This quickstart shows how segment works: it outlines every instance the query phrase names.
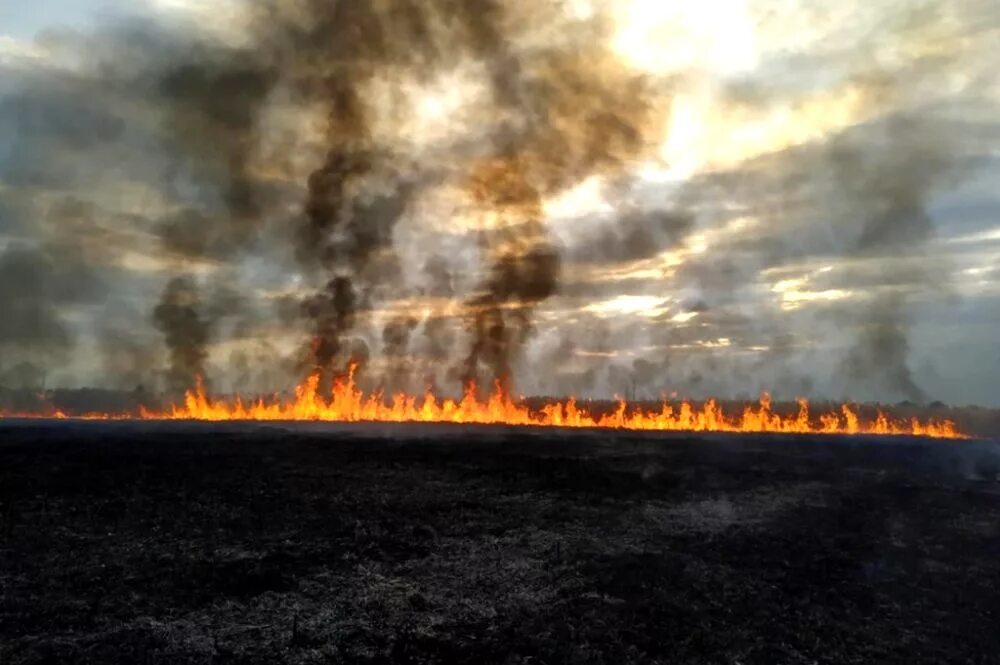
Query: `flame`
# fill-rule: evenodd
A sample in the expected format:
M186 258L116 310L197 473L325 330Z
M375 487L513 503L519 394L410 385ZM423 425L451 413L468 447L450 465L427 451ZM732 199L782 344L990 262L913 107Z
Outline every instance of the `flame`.
M578 428L599 428L646 431L828 434L909 435L945 439L967 439L950 420L894 420L880 410L873 421L863 422L857 411L849 405L843 405L839 411L812 417L807 399L799 400L797 413L791 416L775 413L769 394L764 394L756 406L746 406L740 414L726 414L717 401L711 398L699 407L686 401L677 407L664 401L658 410L645 411L620 399L612 413L596 414L572 397L565 401L550 403L535 411L504 393L498 383L487 400L478 399L475 384L468 385L462 400L440 399L428 390L422 397L399 394L387 398L383 392L366 393L357 386L353 366L348 375L335 381L329 396L321 393L319 375L312 375L296 388L294 398L286 401L276 397L245 401L241 398L215 399L208 396L202 381L186 393L184 401L163 412L141 409L138 417L144 420L257 421L390 422L394 423L415 422ZM135 418L131 415L91 414L80 418L88 420L122 420ZM66 419L66 413L52 412L47 418Z

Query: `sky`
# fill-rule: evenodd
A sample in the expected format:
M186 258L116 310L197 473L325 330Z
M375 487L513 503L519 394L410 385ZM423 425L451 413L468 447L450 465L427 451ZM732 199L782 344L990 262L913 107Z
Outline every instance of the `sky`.
M5 36L15 39L30 41L40 30L58 27L73 27L78 29L87 27L93 23L95 17L107 3L102 0L52 0L42 3L21 2L17 0L5 0L0 6L0 20Z
M328 9L338 3L54 0L38 3L0 0L0 306L0 384L168 388L202 373L217 390L276 391L294 385L308 371L361 360L368 383L391 390L455 392L468 379L508 381L519 394L751 397L766 389L775 396L1000 405L1000 50L1000 9L985 0L845 2L726 0L671 4L654 0L509 2L499 11L487 0L472 1L468 15L448 16L439 2L395 4L407 11Z

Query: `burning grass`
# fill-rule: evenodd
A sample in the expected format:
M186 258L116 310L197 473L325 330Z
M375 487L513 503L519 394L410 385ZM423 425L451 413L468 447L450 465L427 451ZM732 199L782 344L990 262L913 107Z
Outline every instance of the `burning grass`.
M460 400L443 399L428 391L422 396L365 391L357 385L353 367L347 376L335 381L328 395L320 391L320 377L313 375L296 388L292 398L271 397L246 400L240 397L216 398L209 395L201 381L187 392L182 403L163 408L138 407L135 411L83 413L76 416L85 419L235 421L405 422L472 424L492 424L517 426L618 429L641 431L832 434L909 435L943 439L969 438L949 419L896 418L880 409L867 418L858 407L844 404L816 416L806 399L801 399L791 411L778 410L765 393L756 404L747 404L740 408L727 408L713 398L699 405L688 401L679 403L631 404L621 399L610 409L575 399L549 400L536 404L510 396L497 384L489 397L480 399L477 385L471 383ZM66 411L54 409L21 417L70 418Z

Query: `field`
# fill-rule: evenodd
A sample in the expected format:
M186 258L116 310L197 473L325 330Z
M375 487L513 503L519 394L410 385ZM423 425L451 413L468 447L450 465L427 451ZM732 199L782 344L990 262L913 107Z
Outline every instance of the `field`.
M1000 444L980 441L953 443L897 439L689 436L450 427L124 423L53 423L0 421L0 664L55 663L135 664L256 663L689 663L999 663L1000 652Z

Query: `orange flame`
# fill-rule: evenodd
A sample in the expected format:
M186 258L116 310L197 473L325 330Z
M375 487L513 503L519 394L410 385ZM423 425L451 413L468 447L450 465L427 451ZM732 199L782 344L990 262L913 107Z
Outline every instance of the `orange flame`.
M461 400L440 399L428 391L422 398L398 393L387 400L382 392L366 393L356 385L353 366L347 378L336 380L329 397L320 393L318 375L311 376L296 388L293 400L263 399L247 402L241 399L219 400L209 398L200 379L195 388L187 392L183 404L175 405L165 412L141 409L140 418L146 420L386 422L425 422L580 428L601 428L652 431L829 434L909 435L947 439L966 438L952 421L893 420L880 410L873 421L863 423L856 410L846 404L838 411L811 418L808 401L801 399L795 416L785 416L773 411L770 397L765 394L757 406L747 406L739 415L728 415L713 398L698 407L686 401L676 408L665 401L658 411L644 411L620 400L613 412L603 415L594 414L574 398L545 405L538 412L514 400L497 385L489 398L483 401L478 398L476 386L470 384ZM128 415L92 414L83 419L130 419ZM48 417L65 418L64 413L54 413Z

